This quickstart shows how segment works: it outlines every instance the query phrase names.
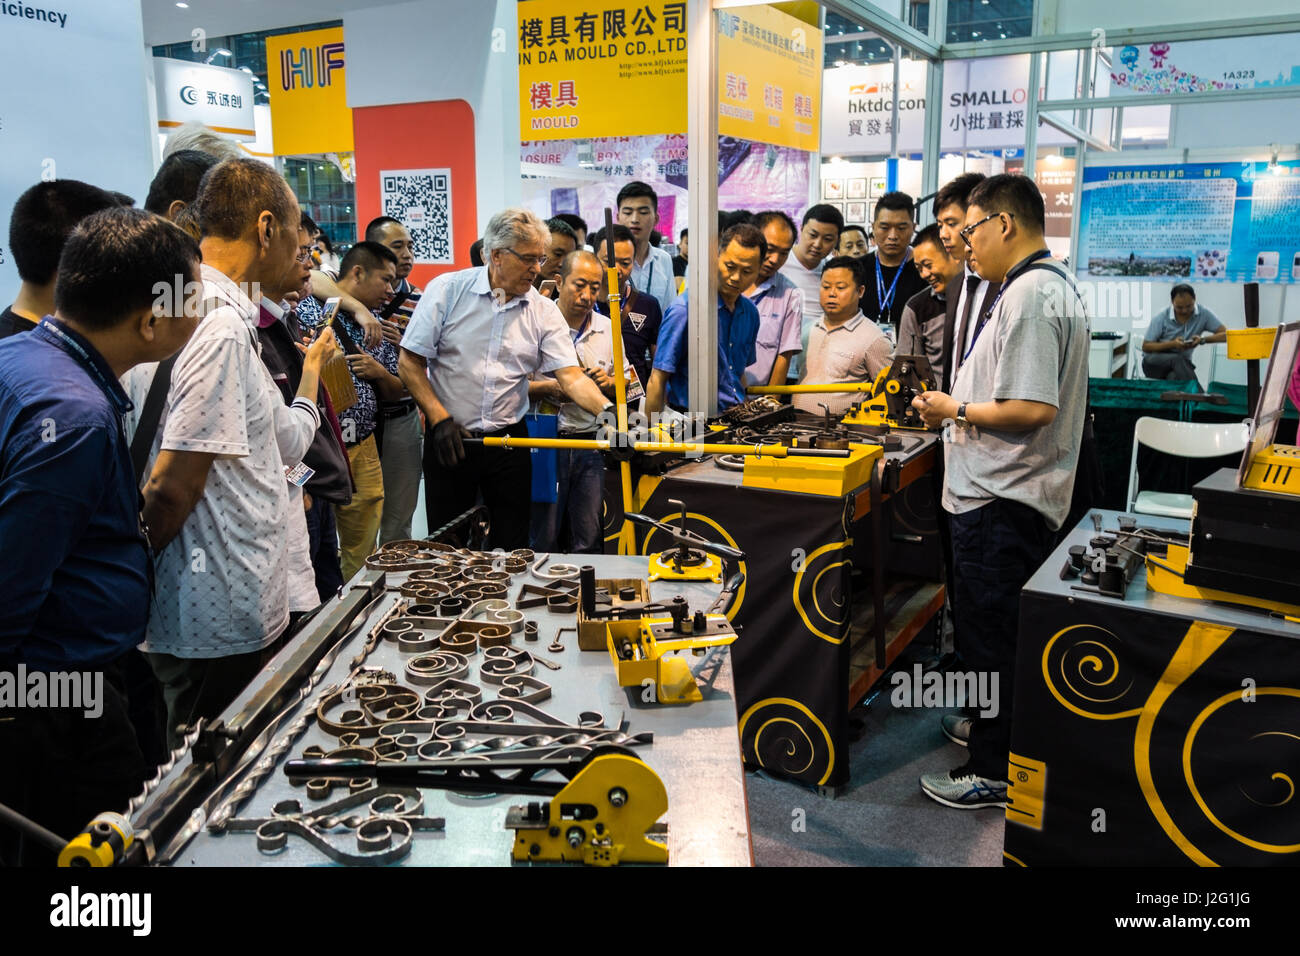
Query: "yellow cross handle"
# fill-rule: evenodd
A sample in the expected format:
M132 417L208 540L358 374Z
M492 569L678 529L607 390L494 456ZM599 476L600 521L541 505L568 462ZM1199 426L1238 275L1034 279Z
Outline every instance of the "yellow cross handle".
M812 383L780 386L748 386L745 393L753 395L821 394L844 393L869 393L874 391L874 382L859 382L857 383L830 383L816 384Z
M723 444L696 442L668 442L638 441L633 444L634 451L652 453L742 455L781 458L788 457L792 450L780 444ZM611 448L608 440L548 438L520 438L502 437L475 439L464 439L465 443L481 442L485 447L512 449L565 449L607 451ZM821 455L840 456L822 450Z

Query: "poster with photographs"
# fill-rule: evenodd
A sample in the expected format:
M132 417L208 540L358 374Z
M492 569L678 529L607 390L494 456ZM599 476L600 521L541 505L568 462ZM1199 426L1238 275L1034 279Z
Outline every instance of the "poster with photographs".
M845 212L845 204L842 202L828 202L824 204L837 210L843 216Z
M845 203L845 218L846 224L865 224L867 221L867 212L868 204L863 201L854 201Z
M823 199L829 201L841 200L844 199L844 180L840 179L823 179Z
M853 178L846 181L846 198L851 200L854 199L867 199L867 180L864 178Z

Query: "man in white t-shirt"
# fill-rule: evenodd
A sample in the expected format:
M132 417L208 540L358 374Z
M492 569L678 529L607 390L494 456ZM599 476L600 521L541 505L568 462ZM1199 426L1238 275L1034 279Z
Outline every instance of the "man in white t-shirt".
M262 667L265 651L289 624L289 498L285 464L300 462L321 420L315 403L321 363L336 352L332 332L322 335L307 352L297 398L287 407L258 353L256 333L261 288L278 288L298 253L300 211L288 184L270 167L254 160L228 160L206 174L197 200L202 231L202 318L190 342L177 356L152 446L143 513L157 558L155 596L144 648L163 687L168 709L169 740L175 746L177 725L220 714ZM158 365L129 380L128 391L141 409Z
M842 214L832 206L820 204L810 207L804 214L798 239L792 253L780 272L800 289L803 295L803 303L800 354L792 356L788 373L791 379L801 379L803 371L802 357L807 354L809 338L813 327L824 314L820 303L822 262L836 249L844 223Z
M676 278L673 273L672 259L666 251L651 244L651 236L658 222L658 197L653 188L642 182L634 181L627 184L619 191L616 201L618 223L625 226L631 231L635 243L634 261L631 279L633 286L658 300L662 311L666 311L677 296Z

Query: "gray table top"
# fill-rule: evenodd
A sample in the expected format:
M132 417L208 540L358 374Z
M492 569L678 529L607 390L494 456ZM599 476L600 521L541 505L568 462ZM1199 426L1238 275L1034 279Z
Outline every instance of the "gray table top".
M1079 580L1061 580L1059 575L1071 545L1086 545L1097 533L1090 515L1073 530L1029 580L1026 591L1093 604L1101 604L1185 618L1282 637L1300 638L1300 626L1272 616L1265 611L1163 594L1146 588L1146 567L1140 568L1128 588L1123 601L1091 591L1074 589ZM1185 539L1189 529L1188 520L1137 514L1139 528L1171 531ZM1091 513L1102 517L1102 534L1113 533L1118 529L1117 518L1122 512L1097 509Z
M705 700L688 705L666 706L641 702L641 688L620 688L607 652L578 651L575 632L563 634L565 649L555 654L546 650L560 627L574 627L577 615L525 609L526 619L539 623L539 642L526 644L518 633L513 646L534 651L562 666L557 672L538 666L532 675L551 685L552 697L535 706L559 719L576 723L580 711L600 711L608 728L627 720L629 735L652 730L655 741L635 751L661 777L667 789L670 865L753 865L730 655L726 648L717 648L700 658L686 657L700 682ZM506 808L544 798L517 795L471 798L436 789L424 789L424 815L446 817L446 832L416 831L411 852L398 865L509 865L513 834L503 828ZM250 865L305 866L330 863L320 851L292 835L284 849L272 855L259 852L253 832L213 833L204 829L176 856L175 865L246 866ZM283 759L239 810L238 818L267 818L274 803L297 798L308 811L312 804L301 787L292 787L283 772ZM344 646L319 688L343 681L369 630L400 598L390 591L371 611L364 627ZM645 578L647 559L598 555L554 556L550 563L592 564L599 577ZM659 580L650 586L654 600L683 595L693 609L706 609L717 595L717 585ZM382 641L365 662L396 673L402 683L403 664L413 655L401 652L394 643ZM300 756L305 747L316 744L333 751L339 742L312 722L284 759ZM297 645L292 641L253 683L259 687ZM508 596L513 600L523 583L546 584L527 573L514 575ZM356 846L352 833L331 833L331 843L351 851ZM253 694L250 688L223 715L229 720ZM477 683L481 652L473 656L466 680ZM484 683L484 700L494 699L496 687ZM399 583L406 574L389 573L388 585ZM347 791L335 790L326 802L341 798ZM313 708L319 689L308 698ZM183 761L171 773L180 773Z

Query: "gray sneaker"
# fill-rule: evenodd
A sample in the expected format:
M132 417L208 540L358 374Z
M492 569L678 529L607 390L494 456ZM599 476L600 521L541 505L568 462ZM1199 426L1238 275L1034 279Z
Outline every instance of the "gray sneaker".
M925 774L920 777L920 785L923 792L932 799L947 806L960 809L977 809L987 807L1005 808L1007 804L1006 796L1007 786L1006 782L978 776L970 772L963 766L948 772Z
M945 714L941 719L941 727L945 736L954 743L963 747L968 747L969 740L972 723L972 719L960 713Z

